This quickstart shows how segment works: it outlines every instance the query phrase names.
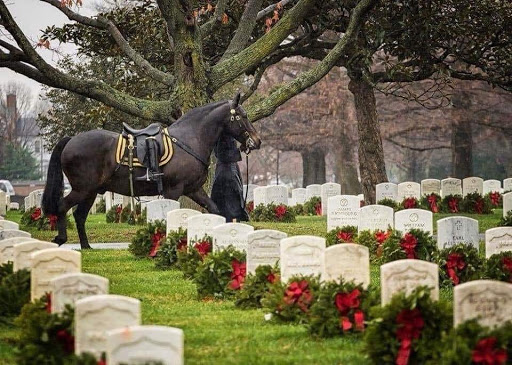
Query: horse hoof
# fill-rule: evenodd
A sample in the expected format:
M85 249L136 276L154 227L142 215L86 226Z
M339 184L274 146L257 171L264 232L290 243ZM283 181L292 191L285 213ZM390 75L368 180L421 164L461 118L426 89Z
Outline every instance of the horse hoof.
M61 237L57 236L51 241L58 244L59 246L65 243L66 243L67 239L59 238Z
M81 244L81 250L90 249L92 249L92 247L87 243L85 244Z

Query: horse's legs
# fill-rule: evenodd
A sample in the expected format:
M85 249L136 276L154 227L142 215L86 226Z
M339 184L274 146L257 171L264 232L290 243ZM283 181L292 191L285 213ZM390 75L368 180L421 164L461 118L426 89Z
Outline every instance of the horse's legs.
M58 210L57 219L58 235L54 238L53 242L61 245L67 242L67 212L73 207L82 201L87 197L87 193L79 192L72 190L68 195L60 200Z
M206 208L207 209L209 213L216 214L220 214L220 212L216 205L213 201L206 193L202 187L196 191L187 195L187 196L202 207Z
M94 203L97 194L92 194L94 195L89 196L78 204L77 208L73 214L75 219L77 229L80 241L81 249L90 249L91 247L88 242L88 240L85 229L85 223L90 209Z

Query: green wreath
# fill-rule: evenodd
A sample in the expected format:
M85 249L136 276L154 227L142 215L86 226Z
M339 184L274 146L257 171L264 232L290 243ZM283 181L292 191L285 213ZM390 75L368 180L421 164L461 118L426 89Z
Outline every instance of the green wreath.
M441 336L452 328L452 311L449 303L438 301L432 301L430 297L430 290L426 287L418 287L407 297L403 292L395 295L389 304L383 307L375 306L370 309L370 315L372 319L367 328L365 335L365 349L373 364L396 364L399 360L405 364L426 364L439 357L442 344Z
M138 229L128 248L128 249L136 258L143 258L149 256L154 257L162 240L165 239L166 233L166 225L164 221L160 220L156 220L148 223L145 227Z
M155 266L160 269L169 269L177 263L177 252L180 250L187 250L187 230L180 227L177 231L172 231L168 234L166 239L161 242L156 254L155 259Z
M437 213L441 212L442 208L442 199L440 195L435 193L432 193L428 195L423 195L420 199L419 203L419 207L422 209L428 210L432 212L433 213Z
M312 197L303 204L303 211L305 215L316 216L321 216L322 214L322 206L321 197L313 196L315 197Z
M380 200L376 203L379 205L382 205L387 206L392 208L396 211L398 209L398 205L399 205L395 200L387 198L385 198Z
M181 249L177 251L177 260L176 267L183 272L184 277L188 279L193 279L196 273L198 267L203 260L212 252L213 242L213 238L205 234L201 239L191 240L190 245L188 245L186 249Z
M504 218L503 216L500 221L499 226L512 226L512 209L511 211L508 211Z
M315 299L320 286L320 281L319 277L311 276L294 276L285 283L276 280L271 286L269 290L264 296L261 302L263 308L266 312L271 314L271 319L280 322L284 322L307 323L309 319L310 309Z
M277 205L272 203L267 205L260 204L250 213L250 217L251 221L264 222L276 222L291 223L296 222L296 216L294 210L287 206L283 204Z
M486 194L484 198L488 203L491 208L498 208L502 207L503 202L502 199L502 195L498 192L490 192Z
M359 232L356 242L357 243L368 247L370 255L370 260L373 264L379 262L382 255L383 249L388 239L393 235L393 231L389 228L388 231L383 231L377 230L372 232L368 230L366 230Z
M413 197L405 197L399 205L398 205L396 210L413 209L419 208L419 202L417 198Z
M461 207L462 211L466 213L483 214L488 214L492 213L492 207L490 201L486 199L476 192L474 192L466 195L462 201Z
M355 226L344 226L342 227L337 227L334 229L329 231L326 236L326 245L327 247L331 246L335 244L348 243L354 243L357 241L358 233L358 228Z
M246 273L246 257L245 253L237 250L231 246L226 247L228 248L207 255L198 267L193 279L196 284L198 295L202 298L206 297L223 298L233 296L243 285Z
M418 259L428 261L432 261L434 253L437 251L437 244L433 237L429 233L422 230L413 229L402 235L401 231L394 231L390 237L385 242L383 246L381 259L383 263L385 263L402 259Z
M485 265L485 269L484 278L489 279L502 281L512 283L512 251L506 251L491 256L486 260Z
M446 213L457 213L462 212L462 209L461 204L463 199L461 195L453 195L449 194L451 195L447 195L442 199L441 204L441 212Z
M273 267L269 265L262 265L257 267L254 274L248 274L245 279L242 289L236 292L235 306L243 309L262 308L261 300L270 289L271 284L279 280L279 269L277 266Z
M369 296L368 291L363 289L362 285L352 282L343 282L341 279L340 283L331 281L323 284L317 293L315 301L311 307L309 322L309 330L311 334L320 337L331 337L363 332L365 327L365 322L368 318L368 311L370 307Z
M478 253L477 249L470 244L460 243L450 247L439 251L435 254L434 259L439 266L440 280L440 285L449 287L480 278L483 267L483 262Z
M12 261L4 264L0 265L0 317L5 321L10 321L11 318L18 315L24 305L30 301L30 272L25 269L13 272L13 266Z
M52 231L57 230L57 215L50 215L48 216L44 215L42 209L37 207L30 208L32 209L24 211L20 220L21 225L25 227L32 227L38 230L50 230ZM71 228L75 227L71 223L68 215L66 215L67 222L67 226Z

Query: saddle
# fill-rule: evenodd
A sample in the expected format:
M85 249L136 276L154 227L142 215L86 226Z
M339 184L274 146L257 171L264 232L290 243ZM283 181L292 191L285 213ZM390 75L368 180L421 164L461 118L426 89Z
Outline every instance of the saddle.
M135 129L123 122L123 130L119 137L116 152L116 163L129 166L131 170L135 167L146 167L146 175L135 179L141 181L157 181L159 193L161 194L163 189L161 178L163 174L160 171L160 167L169 162L172 157L173 152L171 140L167 130L158 123L154 123L143 129ZM130 149L134 152L130 155Z

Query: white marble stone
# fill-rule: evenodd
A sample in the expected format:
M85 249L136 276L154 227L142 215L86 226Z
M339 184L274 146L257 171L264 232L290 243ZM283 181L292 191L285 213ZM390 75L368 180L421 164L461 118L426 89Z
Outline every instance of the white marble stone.
M346 243L344 244L336 244L326 248L325 253L325 272L323 280L328 281L337 281L338 283L341 277L346 282L351 281L362 284L364 288L367 288L370 283L370 272L369 249L365 246L357 244Z
M421 195L424 196L429 195L433 193L440 195L441 189L441 181L438 179L425 179L421 181Z
M254 207L256 207L261 204L266 205L267 203L267 191L265 186L260 186L262 187L258 187L253 190L254 203Z
M501 192L501 181L499 180L485 180L483 183L483 195L486 195L491 192Z
M282 204L287 205L288 205L288 190L286 186L276 185L271 185L266 187L266 194L267 204L271 204L272 203L278 205Z
M50 285L52 294L51 307L52 313L60 313L64 311L66 304L73 305L78 300L93 295L108 294L109 288L109 280L101 276L83 273L72 273L61 275L50 280Z
M488 229L485 233L485 248L486 258L488 258L494 254L497 254L503 252L512 251L512 227L498 227L496 228Z
M463 180L463 195L464 197L469 194L475 192L481 195L483 195L483 179L479 177L468 177L464 179Z
M31 201L30 196L28 196L24 198L24 210L28 210L31 209Z
M13 247L13 270L16 271L23 269L31 269L32 263L31 254L37 251L52 248L58 248L58 245L54 243L35 240L31 238L15 238L12 240L17 240Z
M5 191L0 190L0 216L5 216L7 212L7 196Z
M188 228L187 233L187 241L189 245L192 240L197 240L202 238L206 234L212 237L214 227L226 223L225 218L221 216L213 214L203 214L199 215L192 216L187 219L187 224Z
M106 360L109 365L119 365L121 364L134 365L156 362L163 365L184 365L184 335L182 329L160 326L130 326L123 328L107 331L106 338L107 345Z
M295 236L282 239L280 246L280 251L281 281L286 282L291 277L295 275L323 275L325 263L324 255L325 251L325 239L321 237L302 235L304 236Z
M86 352L92 353L98 359L107 349L107 331L117 329L121 329L125 327L139 325L141 321L140 302L138 299L117 295L95 295L80 299L75 302L75 353L80 354Z
M460 216L455 216L441 219L437 221L437 244L439 249L449 248L459 243L465 243L474 246L478 251L479 247L479 228L478 221L471 218Z
M286 233L275 230L262 229L264 230L260 230L254 231L248 234L247 265L247 273L255 273L256 268L259 266L268 265L273 266L280 260L280 241L288 236Z
M496 327L512 320L512 284L504 282L489 280L477 280L461 284L454 287L454 327L472 319L477 319L478 323L487 327Z
M327 217L327 231L333 230L337 227L350 226L358 226L359 221L360 201L359 197L354 195L338 195L329 198L328 212Z
M419 200L421 196L421 188L419 183L408 181L410 182L405 182L398 184L398 191L397 198L398 202L402 202L405 198L413 197Z
M503 190L504 192L508 191L512 191L512 178L507 178L503 180Z
M507 193L502 196L503 206L503 217L507 217L506 216L509 211L512 211L512 192L508 192L510 193Z
M307 186L306 187L306 201L307 201L314 197L320 197L321 199L321 185L319 184L312 184Z
M341 185L337 183L326 183L321 186L321 193L322 211L322 215L326 216L328 212L329 198L337 195L341 195Z
M404 292L407 296L415 289L420 286L426 286L432 288L430 293L432 300L439 300L439 273L438 265L426 261L411 259L404 259L391 262L380 266L381 288L381 305L383 306L389 303L394 295L400 292Z
M112 208L113 204L113 193L111 192L106 192L103 196L103 197L105 201L106 210L107 212Z
M441 197L443 198L449 195L461 195L462 197L462 182L460 179L454 178L448 178L441 180Z
M0 241L0 265L9 262L9 261L14 262L14 245L24 242L31 242L36 240L29 237L14 237Z
M8 207L9 210L19 210L20 208L19 203L17 202L11 202Z
M187 223L188 218L195 216L203 214L197 210L182 208L178 209L172 210L167 213L166 222L166 231L168 235L172 231L177 231L181 228L186 230L188 226Z
M31 192L32 196L32 207L41 208L42 197L43 195L44 190L43 189L39 189L37 190L33 190L35 191Z
M379 205L368 205L360 208L359 214L359 218L358 231L368 230L372 231L376 230L380 230L384 231L388 230L388 227L393 228L394 226L394 213L393 208L387 206Z
M81 255L78 251L67 250L60 248L51 248L33 252L31 255L31 301L40 298L48 292L51 292L50 281L54 278L61 275L69 273L77 273L81 271Z
M31 234L27 232L21 230L13 229L3 229L5 230L0 230L0 241L3 240L10 238L19 237L31 237Z
M19 224L8 220L1 220L0 223L0 230L8 229L19 230Z
M376 185L376 202L377 202L384 199L390 199L396 201L398 201L398 185L393 183L385 182L387 183L381 183Z
M428 232L431 235L433 235L433 214L431 211L420 209L404 209L395 213L394 221L395 229L400 231L403 233L409 232L412 229L417 229Z
M253 184L249 184L247 185L243 185L243 198L245 199L247 195L247 199L246 200L247 202L254 201L254 189L258 187L258 185Z
M233 246L236 250L247 252L248 240L248 234L254 231L254 227L246 224L240 223L225 223L217 226L213 229L213 247L216 251L225 249L229 246Z
M304 204L306 201L307 193L307 189L305 188L297 188L292 190L292 199L296 200L295 201L295 204Z
M158 220L166 220L167 213L173 210L180 209L180 202L170 199L159 199L150 202L146 204L147 212L147 222L152 222Z

